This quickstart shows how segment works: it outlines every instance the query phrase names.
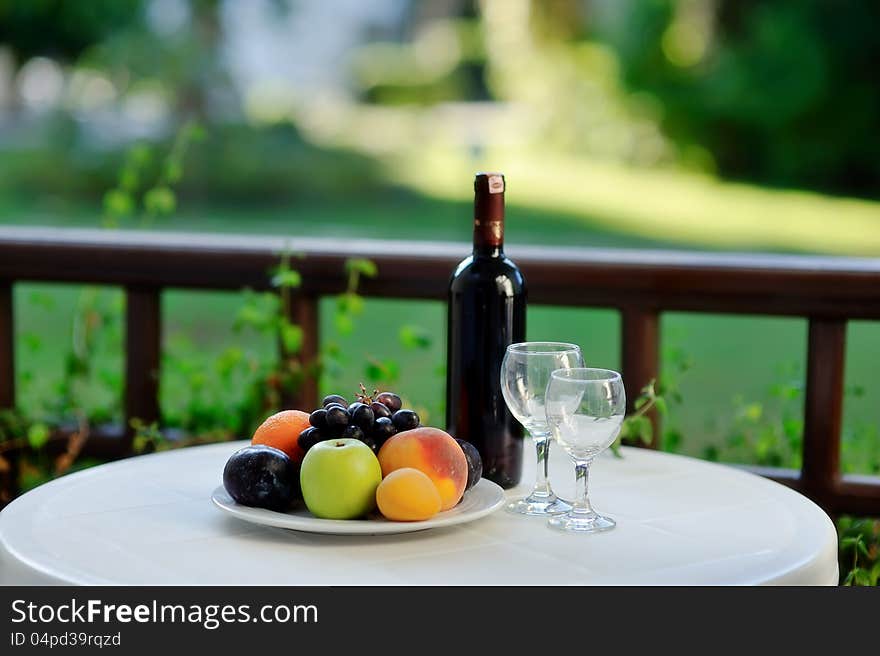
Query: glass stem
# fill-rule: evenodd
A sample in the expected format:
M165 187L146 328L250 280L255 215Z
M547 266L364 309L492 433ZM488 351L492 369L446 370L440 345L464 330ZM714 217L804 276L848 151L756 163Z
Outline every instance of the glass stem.
M594 512L590 503L589 496L589 471L591 460L576 461L575 471L576 477L576 493L572 513L579 514L591 514Z
M532 495L541 497L553 495L548 478L548 467L549 463L548 459L550 442L549 433L531 433L536 445L537 464L536 471L536 480Z

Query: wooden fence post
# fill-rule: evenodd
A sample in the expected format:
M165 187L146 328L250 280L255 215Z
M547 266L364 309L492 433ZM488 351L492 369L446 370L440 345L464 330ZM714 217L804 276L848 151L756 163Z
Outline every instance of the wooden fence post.
M626 391L628 412L635 412L634 404L642 388L652 380L657 380L659 376L659 315L656 311L635 307L624 307L621 311L621 352L622 374ZM647 415L652 425L652 439L648 447L658 448L661 442L660 425L656 411L651 410ZM633 442L637 446L642 446L641 442Z

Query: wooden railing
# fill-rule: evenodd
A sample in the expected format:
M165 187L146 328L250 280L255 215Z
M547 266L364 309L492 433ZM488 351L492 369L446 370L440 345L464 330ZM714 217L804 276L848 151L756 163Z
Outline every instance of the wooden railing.
M845 340L848 319L880 320L880 259L531 247L512 247L508 250L522 269L529 285L529 303L613 308L621 312L622 371L630 400L659 372L659 318L661 311L681 311L806 317L809 325L802 470L755 469L760 473L802 491L832 513L880 515L880 478L842 475L839 469L844 378ZM304 359L318 356L318 298L345 290L344 260L354 256L372 259L378 266L380 277L364 281L359 291L366 296L445 300L450 273L467 248L461 244L335 240L122 231L2 228L0 232L0 408L14 405L13 320L12 285L18 281L56 281L124 286L127 297L125 414L149 422L159 418L157 395L161 346L160 294L164 288L270 289L269 271L286 251L303 256L295 262L304 280L291 305L291 318L305 329ZM122 430L113 436L91 440L90 449L103 455L120 455L131 448ZM315 406L317 391L312 383L302 391L302 407Z

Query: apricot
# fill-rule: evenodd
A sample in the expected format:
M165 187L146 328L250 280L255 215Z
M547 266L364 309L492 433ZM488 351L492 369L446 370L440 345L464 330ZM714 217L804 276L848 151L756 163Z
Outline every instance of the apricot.
M396 470L404 468L414 468L427 475L435 485L441 497L441 510L447 510L455 506L460 500L465 490L468 474L468 465L465 455L455 439L440 429L429 427L421 427L398 433L387 440L380 449L378 457L382 470L383 476L387 476Z
M441 499L440 494L433 482L425 473L413 468L401 468L395 470L385 477L376 489L376 503L382 515L391 520L400 521L417 521L429 519L440 511L441 505Z
M297 410L284 410L270 416L258 427L252 438L252 445L262 444L276 448L284 452L296 463L303 461L304 453L298 445L297 441L301 432L310 426L308 413Z

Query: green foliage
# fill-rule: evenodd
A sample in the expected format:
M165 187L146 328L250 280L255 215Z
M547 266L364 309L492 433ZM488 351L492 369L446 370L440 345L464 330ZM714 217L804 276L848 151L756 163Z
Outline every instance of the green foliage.
M874 520L862 518L842 517L838 524L838 529L840 537L840 570L843 576L842 585L847 586L880 586L880 520Z
M647 413L654 408L663 417L667 411L667 406L663 397L658 395L655 389L655 381L651 380L648 384L643 387L633 404L634 412L627 416L622 423L620 433L611 446L612 451L616 457L622 457L620 446L623 439L642 443L646 445L651 443L654 437L653 424Z
M25 2L14 0L0 0L0 43L10 46L20 58L35 56L61 56L68 59L75 59L90 47L100 42L117 30L142 25L144 0L90 0L86 2L68 2L64 0L29 0Z
M35 422L28 427L27 432L27 440L30 448L36 450L40 449L48 443L50 435L50 429L45 423L39 422Z
M140 207L143 213L139 220L143 226L154 218L173 214L177 206L177 196L171 185L180 183L183 176L183 160L192 143L204 139L204 129L197 123L189 121L180 128L166 156L158 163L155 149L144 143L137 144L128 149L119 172L116 186L105 193L103 198L104 214L104 226L110 228L117 227L124 221L136 217Z
M876 195L880 172L880 133L875 110L880 98L874 67L867 64L880 58L880 43L873 28L880 20L880 5L874 2L805 0L797 3L695 2L624 0L618 8L593 23L594 35L610 45L619 59L623 78L632 91L650 94L662 108L664 131L675 139L685 158L697 157L705 167L707 158L725 175L772 184Z
M421 326L409 324L405 324L399 328L399 341L404 348L410 350L423 349L427 349L431 347L433 343L433 339L430 333Z
M130 425L134 432L132 445L135 453L145 453L157 450L159 445L165 443L165 438L159 429L158 421L147 424L138 418L131 419Z
M151 216L168 215L172 214L176 208L176 197L173 191L169 187L163 186L158 186L150 189L144 193L143 202L144 208L146 213Z

